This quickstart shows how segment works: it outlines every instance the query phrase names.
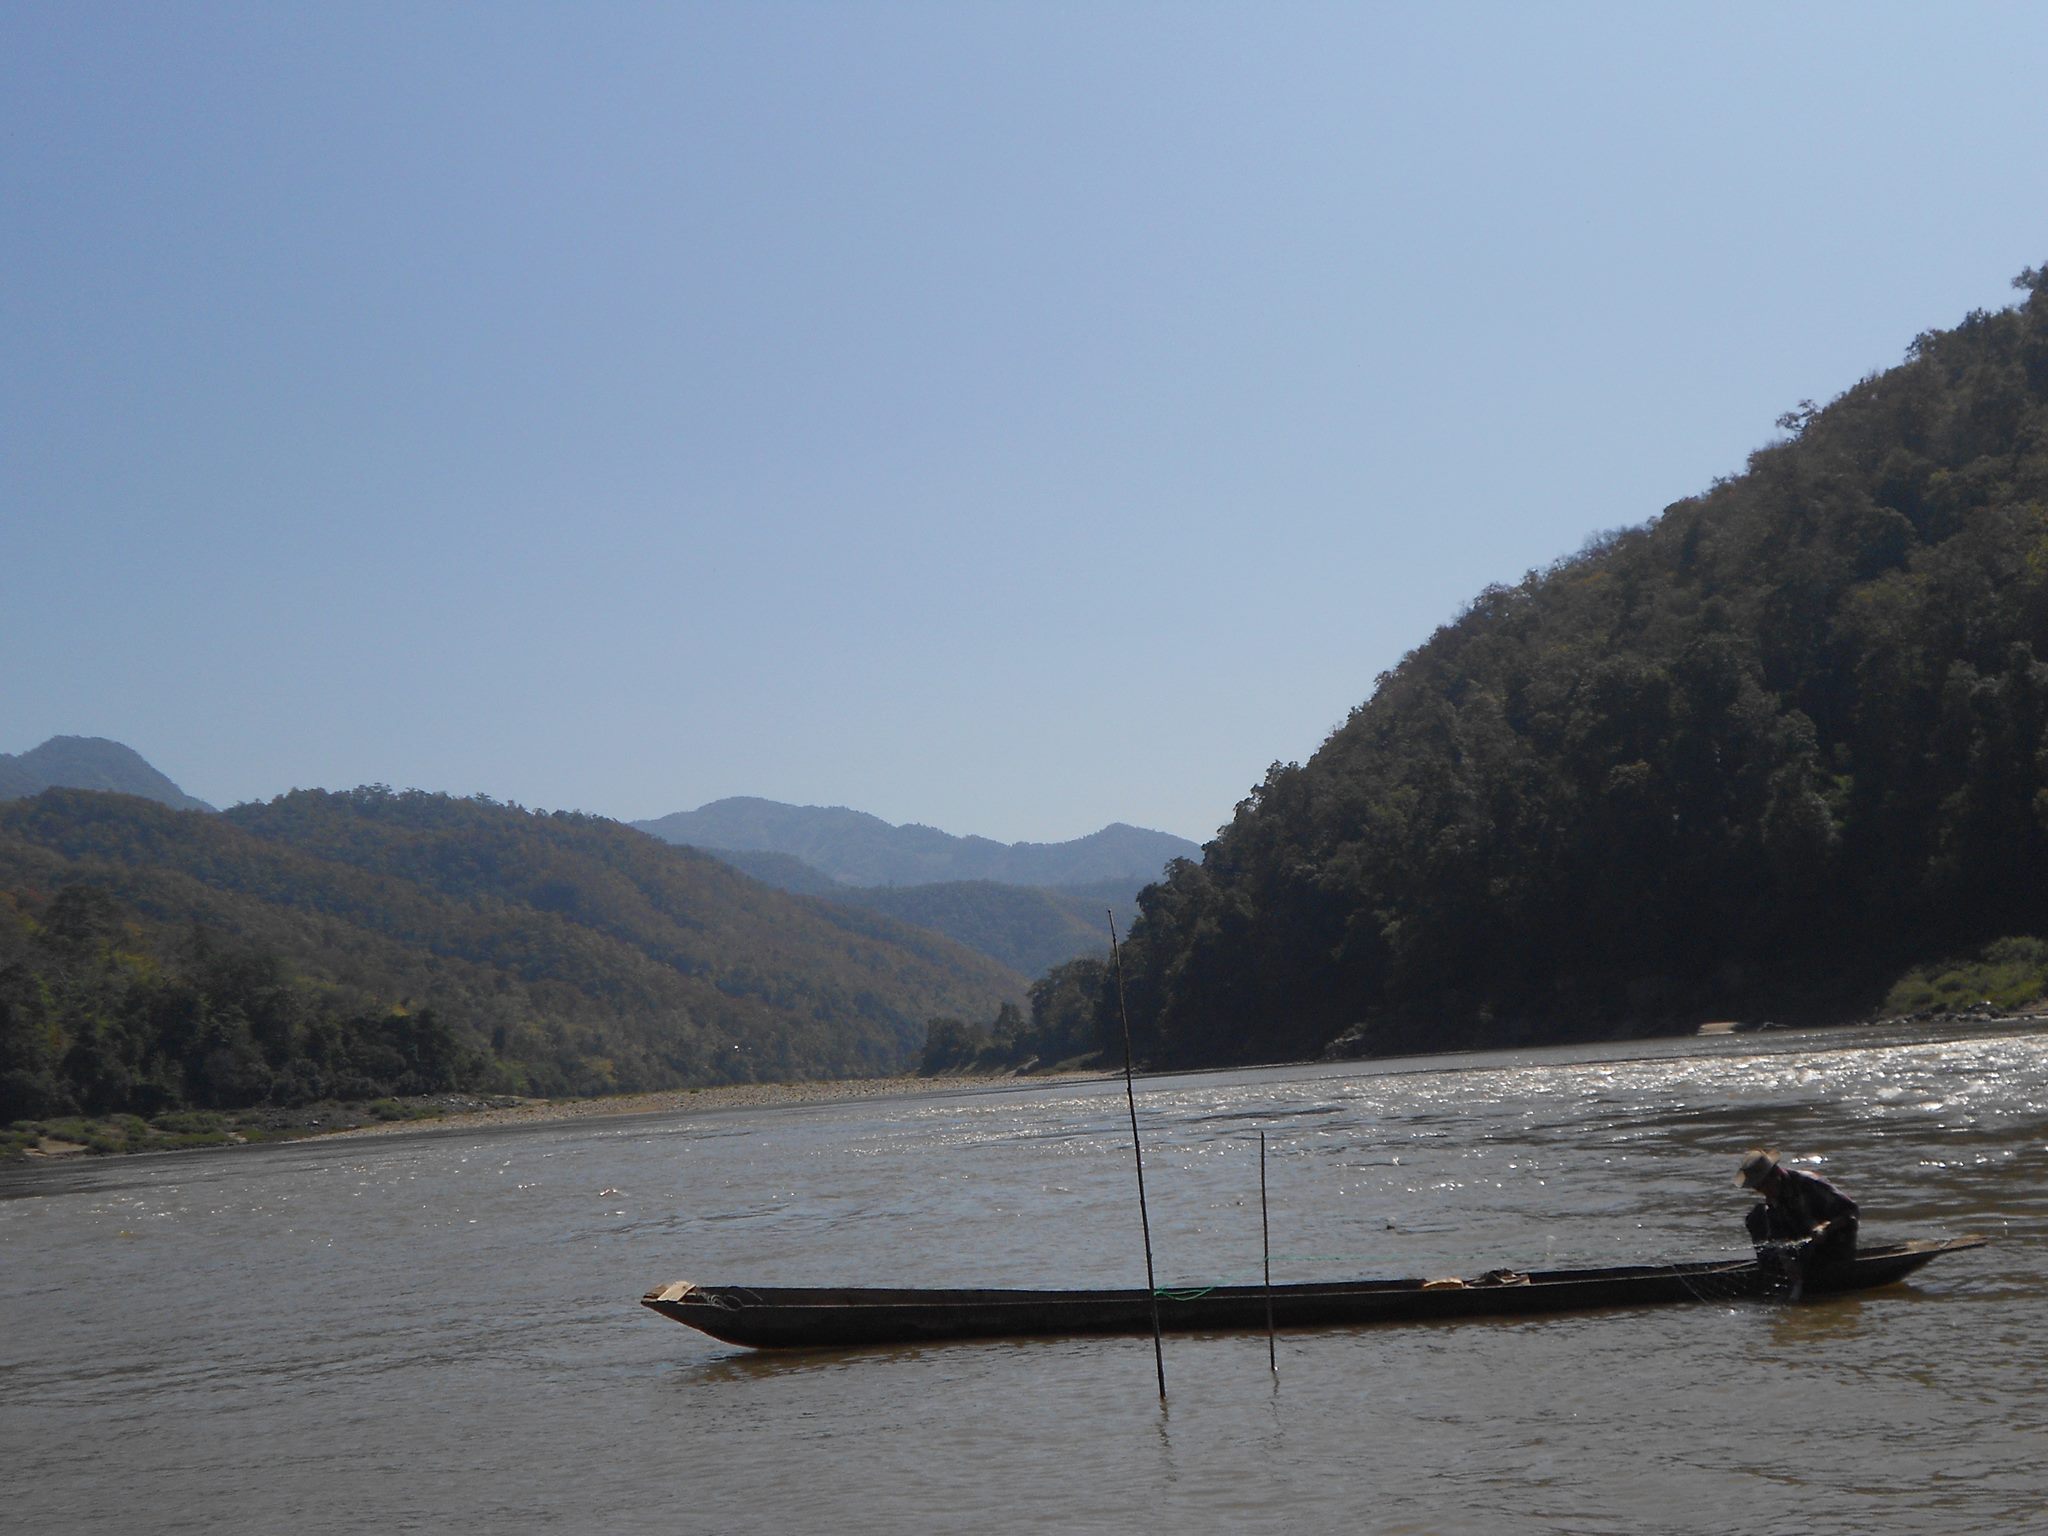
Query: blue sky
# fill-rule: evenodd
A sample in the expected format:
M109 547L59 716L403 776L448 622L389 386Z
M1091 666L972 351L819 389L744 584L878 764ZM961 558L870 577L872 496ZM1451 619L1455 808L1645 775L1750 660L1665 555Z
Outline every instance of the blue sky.
M60 5L0 8L0 752L62 733L114 736L214 803L375 781L642 818L745 792L1011 840L1064 840L1118 819L1206 839L1272 761L1306 758L1388 669L1472 596L1741 470L1780 412L1897 362L1914 334L2011 301L2010 277L2048 259L2048 7L1912 5Z

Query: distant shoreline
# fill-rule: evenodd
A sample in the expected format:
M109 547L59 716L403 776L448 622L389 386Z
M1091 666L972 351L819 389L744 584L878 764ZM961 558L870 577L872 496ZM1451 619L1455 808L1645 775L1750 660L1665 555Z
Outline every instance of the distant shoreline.
M84 1128L64 1134L45 1130L39 1141L0 1158L0 1166L14 1168L63 1162L94 1155L131 1156L367 1137L499 1129L646 1116L762 1110L944 1094L991 1094L1116 1079L1096 1070L1024 1075L954 1074L780 1083L731 1084L582 1098L530 1099L451 1092L369 1104L311 1106L316 1113L268 1127L226 1125L199 1135L141 1145L90 1146L69 1136L95 1134L106 1122L70 1122Z
M942 1095L981 1095L1117 1081L1122 1073L1096 1069L1024 1075L954 1074L778 1083L729 1084L585 1098L521 1099L452 1093L385 1102L395 1114L374 1105L314 1106L317 1117L259 1131L230 1128L180 1143L96 1148L46 1132L40 1142L0 1158L8 1169L93 1155L137 1156L229 1146L515 1128L658 1115L712 1114ZM2048 1021L2048 1003L2005 1011L1982 1003L1966 1009L1799 1028L1831 1031L1890 1025L2039 1024ZM1336 1071L1374 1061L1400 1060L1398 1055L1279 1062L1205 1069L1165 1069L1141 1073L1139 1077L1296 1066ZM1777 1028L1716 1022L1688 1034L1653 1037L1674 1044ZM1438 1052L1429 1054L1460 1056L1471 1052Z
M781 1108L940 1094L984 1094L1081 1083L1118 1081L1123 1074L1097 1070L1021 1075L955 1074L779 1083L734 1084L573 1099L535 1100L499 1107L458 1110L421 1118L379 1122L315 1133L315 1140L546 1124L647 1115ZM1828 1031L1867 1028L1882 1024L2021 1023L2042 1020L2045 1010L2029 1008L2013 1011L1972 1009L1913 1017L1860 1020L1802 1028ZM1380 1058L1358 1058L1349 1060L1280 1062L1209 1069L1166 1069L1139 1073L1139 1077L1294 1066L1335 1068ZM1696 1033L1649 1037L1679 1042L1737 1032L1747 1035L1776 1032L1780 1026L1729 1025L1702 1025Z
M952 1093L993 1093L1112 1080L1114 1075L1097 1072L1058 1072L1026 1076L950 1075L721 1085L694 1089L664 1090L590 1098L534 1100L504 1106L458 1110L430 1117L378 1122L317 1133L302 1140L326 1140L563 1123L581 1120L792 1107Z

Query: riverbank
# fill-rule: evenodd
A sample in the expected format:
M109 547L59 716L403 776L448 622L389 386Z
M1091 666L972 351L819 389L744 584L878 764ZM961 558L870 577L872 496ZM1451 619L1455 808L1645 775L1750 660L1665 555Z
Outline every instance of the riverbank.
M136 1116L74 1117L0 1127L0 1164L43 1161L93 1155L169 1151L291 1140L463 1130L633 1116L777 1108L942 1093L1004 1093L1066 1083L1111 1080L1119 1075L1093 1070L1023 1075L956 1074L782 1083L735 1084L577 1099L537 1099L452 1093L347 1104L325 1103L282 1109L268 1107L229 1112L178 1111L147 1122ZM1826 1026L1845 1030L1912 1025L1931 1027L2037 1022L2048 1019L2048 1003L2005 1008L1986 1000L1958 1009L1928 1009L1906 1015ZM1701 1037L1778 1029L1776 1024L1726 1021L1699 1026ZM1325 1065L1376 1059L1370 1056L1325 1057Z
M946 1093L999 1093L1073 1082L1120 1080L1121 1073L1070 1071L1026 1075L954 1074L790 1083L735 1084L684 1090L667 1090L594 1098L457 1104L461 1096L447 1095L435 1100L400 1100L416 1118L382 1120L319 1132L328 1137L375 1136L443 1129L456 1130L625 1116L771 1108ZM1847 1030L1892 1025L1944 1025L2012 1023L2048 1017L2048 1004L2008 1010L1984 1001L1958 1010L1926 1010L1909 1016L1851 1021L1825 1028ZM1778 1024L1732 1023L1700 1026L1699 1035L1778 1030Z
M783 1083L737 1084L578 1099L528 1100L449 1110L404 1121L383 1121L336 1128L318 1134L331 1138L367 1137L394 1134L540 1124L644 1115L764 1109L948 1093L996 1093L1106 1079L1096 1071L993 1077L985 1075L900 1076L883 1078Z
M317 1138L356 1137L539 1124L643 1115L762 1109L942 1093L998 1093L1105 1077L1099 1072L1053 1072L1028 1076L954 1075L724 1085L576 1099L544 1099L450 1093L344 1104L324 1103L286 1109L262 1108L231 1112L182 1112L147 1121L138 1116L70 1117L18 1124L0 1131L0 1162L41 1162L83 1156L172 1151Z

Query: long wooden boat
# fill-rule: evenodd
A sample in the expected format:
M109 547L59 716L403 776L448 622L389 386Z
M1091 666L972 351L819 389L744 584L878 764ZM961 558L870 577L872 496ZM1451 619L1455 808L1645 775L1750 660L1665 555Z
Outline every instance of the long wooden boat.
M1944 1253L1980 1247L1985 1239L1921 1239L1865 1247L1848 1263L1812 1268L1796 1286L1783 1267L1754 1259L1531 1272L1494 1271L1474 1279L1401 1279L1277 1285L1236 1285L1158 1292L1160 1327L1174 1333L1265 1330L1269 1314L1276 1328L1326 1327L1408 1320L1449 1320L1861 1290L1892 1283ZM763 1348L837 1348L975 1338L1151 1332L1153 1296L1145 1290L917 1289L719 1286L675 1282L646 1292L641 1302L662 1315L727 1342Z

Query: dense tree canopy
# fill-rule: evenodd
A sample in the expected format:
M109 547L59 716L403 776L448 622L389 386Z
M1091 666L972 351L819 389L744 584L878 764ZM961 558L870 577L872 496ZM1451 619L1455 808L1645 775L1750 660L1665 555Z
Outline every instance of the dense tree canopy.
M950 1016L930 1020L919 1069L927 1074L958 1071L1007 1072L1122 1063L1122 1038L1111 963L1092 957L1080 957L1060 963L1031 985L1029 1017L1013 1004L1005 1003L986 1027Z
M1909 962L2011 932L2048 932L2048 273L2025 273L2022 304L1917 338L1905 364L1780 421L1789 436L1754 453L1746 472L1512 586L1493 587L1390 672L1307 764L1276 764L1205 853L1148 890L1125 957L1140 1052L1159 1062L1219 1062L1307 1055L1346 1035L1366 1048L1458 1045L1676 1026L1719 1015L1816 1016L1868 1005Z

